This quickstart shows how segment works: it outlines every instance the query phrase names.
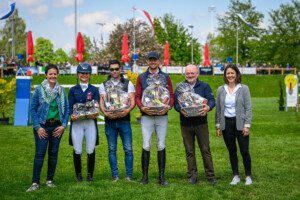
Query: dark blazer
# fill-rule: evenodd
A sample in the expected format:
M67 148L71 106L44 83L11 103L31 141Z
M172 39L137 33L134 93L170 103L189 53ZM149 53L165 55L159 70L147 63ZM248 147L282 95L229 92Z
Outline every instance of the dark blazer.
M190 117L186 117L180 112L181 110L181 108L178 102L178 96L177 87L175 91L175 96L174 107L176 111L180 113L180 124L183 126L194 126L203 124L207 124L207 115L203 116ZM194 89L194 92L207 99L210 110L212 110L215 106L215 99L213 95L212 91L209 85L209 84L206 83L199 80L197 80L197 81L193 89Z
M92 99L98 102L99 103L100 98L99 91L96 87L90 84L88 84L88 88L83 92L80 85L78 84L70 88L68 96L69 101L70 117L73 113L73 105L77 103L86 103L88 93L91 93L92 95ZM94 120L95 124L97 133L96 144L97 146L99 143L98 128L97 123L97 119ZM71 138L72 130L72 120L71 122L70 132L69 143L70 145L74 145L72 143L72 136Z

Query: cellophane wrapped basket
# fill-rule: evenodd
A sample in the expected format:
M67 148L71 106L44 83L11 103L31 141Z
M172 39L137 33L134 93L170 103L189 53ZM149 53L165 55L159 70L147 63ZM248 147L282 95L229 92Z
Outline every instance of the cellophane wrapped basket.
M92 101L88 101L84 104L82 103L78 103L74 104L73 109L73 115L77 116L80 119L86 119L88 117L98 116L99 114L99 103L97 101L93 100Z
M181 110L185 111L187 113L188 117L192 117L199 116L199 110L202 109L203 105L206 104L207 106L207 100L208 99L204 98L198 94L196 94L190 84L183 82L184 83L179 83L176 88L177 88L178 96L178 102L181 108Z
M143 92L142 98L142 102L143 106L148 107L157 112L161 111L165 106L166 105L168 105L170 100L170 96L169 92L166 87L166 81L164 76L160 74L156 74L154 75L153 75L147 79L148 86Z
M130 99L127 92L123 91L123 84L120 82L116 85L113 84L112 81L108 81L105 85L106 95L105 93L104 102L105 110L108 111L115 112L119 112L130 107Z

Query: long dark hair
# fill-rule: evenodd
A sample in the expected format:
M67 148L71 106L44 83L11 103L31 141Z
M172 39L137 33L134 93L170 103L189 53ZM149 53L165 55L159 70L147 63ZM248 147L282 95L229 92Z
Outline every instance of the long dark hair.
M236 77L235 82L236 84L241 83L242 79L241 81L241 74L237 66L233 64L228 64L225 68L224 72L223 77L225 83L228 84L228 81L226 77L226 73L229 68L233 69L236 73Z

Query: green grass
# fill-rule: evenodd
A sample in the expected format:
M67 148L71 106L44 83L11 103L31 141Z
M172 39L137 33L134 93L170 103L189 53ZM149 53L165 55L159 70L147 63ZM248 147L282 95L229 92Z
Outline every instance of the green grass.
M300 138L299 134L300 124L296 119L294 111L284 112L278 112L277 98L253 98L253 122L251 130L250 149L252 161L254 185L246 187L242 183L234 187L229 185L231 178L231 171L227 151L223 139L215 137L214 122L214 110L209 115L211 150L218 184L213 187L206 183L200 152L198 148L196 149L200 183L196 185L190 185L187 181L185 153L180 131L179 116L174 110L170 111L168 132L166 143L167 156L166 175L170 185L165 188L158 186L157 181L158 171L157 167L155 137L153 137L151 153L150 170L150 185L141 186L138 182L141 177L141 167L140 160L142 145L141 127L134 120L132 121L133 135L134 165L134 174L135 182L129 183L124 180L124 155L119 141L118 155L121 180L117 183L112 183L108 161L107 142L104 133L103 126L99 126L100 136L100 144L96 149L96 162L94 184L89 184L85 181L80 184L76 184L72 156L72 147L68 145L68 129L64 135L60 147L58 164L55 179L58 188L48 189L45 185L46 161L45 161L41 177L42 186L39 191L29 193L25 192L31 183L34 152L34 141L31 127L0 126L0 199L300 199L300 177ZM244 182L244 173L240 156L239 155L241 176ZM85 154L83 171L86 172Z

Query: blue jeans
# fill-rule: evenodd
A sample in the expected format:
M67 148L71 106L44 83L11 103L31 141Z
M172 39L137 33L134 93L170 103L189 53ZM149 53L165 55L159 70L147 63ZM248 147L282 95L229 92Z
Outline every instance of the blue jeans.
M52 136L52 133L56 127L60 126L59 125L51 126L43 126L42 124L42 128L44 128L48 136L44 139L40 139L38 135L37 131L34 130L35 143L36 149L34 161L33 172L33 177L32 182L35 183L39 183L40 181L40 177L41 171L43 164L45 155L47 150L47 145L48 147L48 162L47 179L45 180L50 180L52 181L54 176L57 162L59 146L61 138L60 136L59 138Z
M108 153L111 171L113 177L118 176L119 176L118 171L117 154L116 156L117 148L117 141L118 133L120 136L122 141L123 147L123 149L125 153L125 157L124 162L125 160L126 176L128 177L132 177L133 167L133 161L132 140L132 131L131 126L129 121L120 121L116 122L105 122L105 130L108 143L108 149L109 153Z

